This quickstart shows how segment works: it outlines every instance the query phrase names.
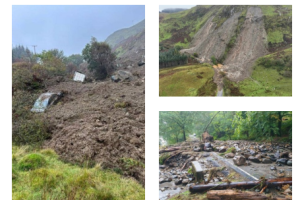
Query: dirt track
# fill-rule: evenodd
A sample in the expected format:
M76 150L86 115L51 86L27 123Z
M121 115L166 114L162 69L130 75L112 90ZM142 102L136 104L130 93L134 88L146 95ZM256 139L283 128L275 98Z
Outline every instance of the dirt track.
M52 138L44 143L44 147L53 148L61 157L64 160L75 163L91 162L100 163L103 167L118 170L122 170L124 175L132 176L144 185L145 174L143 166L137 165L130 167L126 166L123 159L131 158L141 163L145 163L145 105L144 66L137 69L135 81L124 83L116 83L109 81L82 84L77 82L70 81L61 83L46 89L53 92L64 91L66 94L58 104L51 107L45 113L47 120L51 126Z

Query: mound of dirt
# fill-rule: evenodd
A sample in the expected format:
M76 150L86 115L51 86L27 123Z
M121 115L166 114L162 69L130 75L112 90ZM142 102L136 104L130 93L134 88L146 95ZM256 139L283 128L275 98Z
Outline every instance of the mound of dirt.
M60 155L62 159L74 163L83 163L88 161L94 163L99 163L105 168L110 168L125 175L132 176L144 185L145 175L144 171L145 155L145 93L144 78L139 76L143 74L142 72L137 72L132 74L138 77L134 82L122 82L116 83L108 81L81 84L77 82L63 82L46 89L53 92L64 91L65 95L61 101L56 105L49 107L45 114L46 117L51 126L52 137L44 143L44 148L52 148ZM125 162L135 160L130 164Z

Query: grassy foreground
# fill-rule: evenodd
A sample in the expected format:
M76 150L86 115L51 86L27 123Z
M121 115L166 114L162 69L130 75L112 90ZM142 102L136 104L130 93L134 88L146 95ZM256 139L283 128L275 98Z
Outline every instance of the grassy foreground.
M159 74L159 95L162 96L215 96L216 94L217 85L213 81L214 70L210 65L206 64L199 64L197 65L192 65L184 66L169 68L160 69Z
M12 154L12 199L17 200L25 199L30 200L43 200L54 199L59 200L63 199L74 200L78 199L83 200L87 199L88 200L100 199L105 200L126 199L139 200L145 198L145 190L138 182L132 179L122 177L114 172L101 169L100 165L90 168L82 168L78 166L64 163L58 159L58 155L51 149L41 150L31 150L31 148L27 146L18 147L13 145Z

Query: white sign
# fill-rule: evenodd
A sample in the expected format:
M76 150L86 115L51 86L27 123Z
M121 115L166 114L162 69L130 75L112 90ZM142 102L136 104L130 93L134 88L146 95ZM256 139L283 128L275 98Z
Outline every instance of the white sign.
M76 72L75 71L74 76L73 80L75 81L78 81L83 82L85 78L85 74L79 73L80 72Z

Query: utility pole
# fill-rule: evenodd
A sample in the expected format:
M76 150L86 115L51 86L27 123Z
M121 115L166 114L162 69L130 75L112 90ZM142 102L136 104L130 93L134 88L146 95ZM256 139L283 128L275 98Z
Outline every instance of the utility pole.
M38 45L32 45L34 48L34 52L36 55L35 47Z

